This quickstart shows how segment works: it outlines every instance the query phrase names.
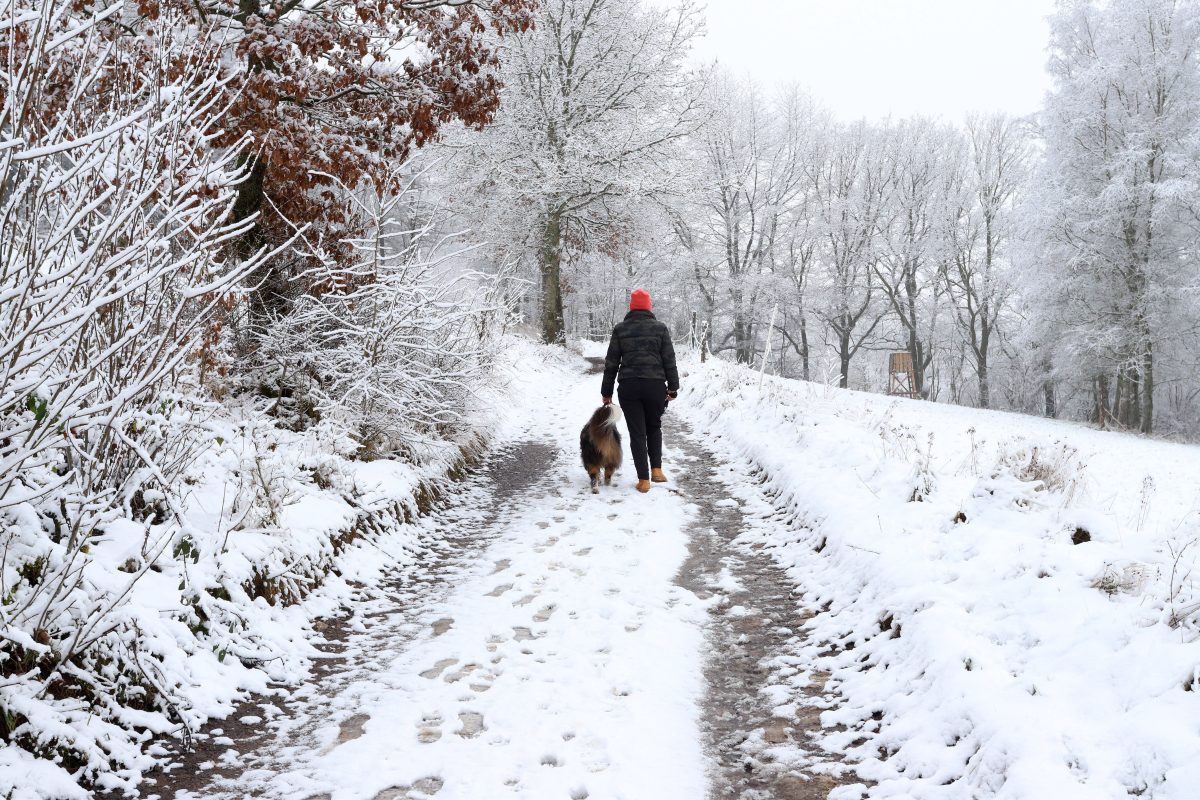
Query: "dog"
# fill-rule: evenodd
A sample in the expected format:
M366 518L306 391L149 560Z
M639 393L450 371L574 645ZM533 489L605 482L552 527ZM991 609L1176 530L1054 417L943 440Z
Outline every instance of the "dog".
M601 470L604 470L604 484L610 486L613 473L622 464L622 452L621 439L617 424L623 416L618 405L611 404L597 409L581 431L580 444L582 462L590 478L592 493L598 493L598 488Z

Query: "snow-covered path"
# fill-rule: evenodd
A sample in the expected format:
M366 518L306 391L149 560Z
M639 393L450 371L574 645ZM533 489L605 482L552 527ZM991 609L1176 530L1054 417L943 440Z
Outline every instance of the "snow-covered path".
M456 492L449 507L425 520L428 548L378 588L364 587L348 619L325 624L330 660L279 703L261 703L210 731L199 752L146 790L180 798L262 797L343 800L522 798L594 798L640 800L771 797L780 800L824 799L838 783L836 763L814 772L807 731L817 728L826 676L789 657L808 616L796 599L795 586L759 545L737 540L749 527L747 494L736 465L718 463L702 439L671 411L667 416L666 462L673 481L642 496L633 491L630 464L597 495L590 494L577 454L578 430L597 402L598 377L576 361L577 371L539 386L546 394L517 435Z
M555 353L537 378L525 425L456 491L449 506L421 520L418 552L404 552L385 581L361 585L348 619L324 622L329 658L309 679L208 729L183 766L145 786L146 792L183 798L533 798L855 800L864 797L934 800L1153 797L1194 800L1196 765L1194 642L1167 615L1195 596L1190 583L1155 605L1171 572L1145 566L1145 583L1106 590L1101 577L1134 554L1170 556L1171 532L1194 519L1195 489L1169 492L1151 509L1154 486L1177 487L1197 457L1192 450L1039 423L1068 444L1036 438L1037 424L1021 418L895 402L794 383L756 388L757 377L728 364L692 365L679 406L668 413L666 465L673 482L638 496L627 465L614 487L590 495L577 454L577 431L597 400L598 377ZM1114 506L1110 517L1025 473L1041 452L1051 455L1097 438L1094 479L1104 479L1103 459L1158 458L1138 497ZM1084 469L1068 459L1060 476L1069 488L1084 479ZM933 466L933 426L951 464ZM994 441L996 467L980 466L984 438ZM1011 425L1030 438L1002 438ZM1081 668L1101 678L1080 683Z
M526 440L509 451L535 450L540 457L499 461L527 475L485 474L456 499L461 507L432 524L469 528L474 545L461 542L467 561L445 560L410 596L364 598L332 676L313 680L290 699L291 713L276 717L251 752L231 729L221 729L225 770L200 787L184 775L176 788L170 776L153 789L180 797L236 796L362 798L414 797L643 798L694 800L706 796L707 766L701 733L704 626L712 599L702 600L674 580L688 554L689 525L696 510L675 489L659 487L644 497L632 491L628 465L613 485L592 496L577 460L577 431L597 400L597 378L581 372L575 380L553 388L532 415Z
M497 534L478 569L462 578L428 623L429 631L358 692L356 705L366 717L361 736L340 744L326 743L324 753L272 781L290 792L327 792L334 800L375 797L393 787L439 788L438 798L492 798L507 789L516 797L545 798L621 797L696 798L704 795L704 767L696 727L702 679L698 669L703 610L693 595L674 586L673 578L686 553L684 502L664 490L644 497L615 487L597 496L583 492L582 469L564 454L548 470L540 490L495 502L512 506L497 524ZM541 422L566 452L595 395L574 384L548 402Z

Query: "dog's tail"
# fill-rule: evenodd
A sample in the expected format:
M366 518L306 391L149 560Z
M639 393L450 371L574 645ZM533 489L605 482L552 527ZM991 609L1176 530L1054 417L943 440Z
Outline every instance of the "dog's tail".
M615 428L622 417L622 413L619 407L614 404L610 404L596 409L589 421L587 427L595 436L599 436Z
M614 403L607 406L608 412L608 418L602 423L610 427L615 427L622 418L623 414L619 406Z

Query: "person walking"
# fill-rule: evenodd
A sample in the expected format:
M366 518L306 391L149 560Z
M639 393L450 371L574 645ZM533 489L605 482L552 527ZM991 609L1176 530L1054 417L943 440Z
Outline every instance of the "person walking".
M648 292L638 289L631 293L630 312L614 328L606 356L601 392L604 405L612 404L614 383L619 377L618 402L627 423L631 451L638 477L637 492L648 492L652 482L664 482L668 480L662 469L662 440L661 421L668 399L676 399L679 387L679 378L673 346L668 327L652 314L652 301Z

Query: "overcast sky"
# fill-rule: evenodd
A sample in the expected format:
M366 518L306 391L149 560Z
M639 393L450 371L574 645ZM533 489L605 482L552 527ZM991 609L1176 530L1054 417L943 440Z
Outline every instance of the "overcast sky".
M697 51L705 60L715 58L736 73L750 75L766 88L780 82L797 81L844 119L925 114L956 122L969 112L1001 110L1022 115L1036 110L1049 83L1044 71L1048 30L1045 17L1054 11L1054 0L707 0L708 35Z

